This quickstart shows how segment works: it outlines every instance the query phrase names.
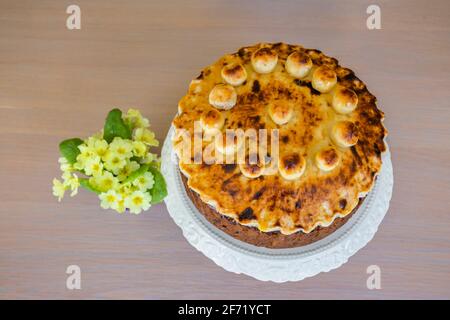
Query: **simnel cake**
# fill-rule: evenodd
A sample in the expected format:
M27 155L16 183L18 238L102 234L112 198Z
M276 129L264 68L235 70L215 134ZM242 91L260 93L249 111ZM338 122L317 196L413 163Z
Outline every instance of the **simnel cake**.
M251 244L273 248L281 248L305 245L318 240L333 232L349 219L371 189L382 166L381 154L386 150L384 139L388 131L383 126L384 113L377 108L376 99L350 69L340 66L336 59L325 55L321 51L282 43L262 43L242 48L235 53L226 55L205 69L191 82L188 92L179 103L178 114L172 122L175 129L173 144L189 197L210 222L234 237ZM270 132L276 130L279 147L275 157L269 150L266 157L255 163L210 163L203 161L182 161L182 132L188 132L192 142L199 133L194 130L197 122L203 135L218 131L227 136L229 130L266 129ZM235 139L212 139L214 153L228 155L241 151L249 154L247 147ZM199 146L206 149L206 141Z

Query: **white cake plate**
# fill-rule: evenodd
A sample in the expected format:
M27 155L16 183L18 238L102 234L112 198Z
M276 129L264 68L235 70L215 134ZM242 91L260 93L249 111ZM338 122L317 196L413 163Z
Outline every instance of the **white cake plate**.
M393 187L393 170L389 150L383 154L383 166L372 191L368 195L356 213L340 228L325 238L306 246L286 249L271 249L255 246L235 239L214 226L199 212L191 201L186 192L178 169L177 158L172 148L171 138L174 131L172 127L165 140L162 152L162 172L166 179L168 191L168 195L165 200L168 211L175 222L182 230L183 234L190 244L227 271L245 274L259 280L279 282L298 281L339 267L372 239L388 209Z

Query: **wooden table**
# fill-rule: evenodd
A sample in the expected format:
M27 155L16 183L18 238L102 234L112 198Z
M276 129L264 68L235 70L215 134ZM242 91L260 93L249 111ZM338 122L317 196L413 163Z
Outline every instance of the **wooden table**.
M67 30L66 25L66 9L73 1L32 1L0 0L0 17L0 298L144 298L148 299L181 298L205 299L214 298L236 299L241 298L307 299L314 298L450 298L450 19L450 2L444 1L115 1L74 0L81 8L81 30ZM159 140L164 139L180 98L186 91L189 82L202 67L213 62L224 53L258 41L300 43L308 47L318 48L340 60L341 64L352 68L378 98L380 107L385 111L395 175L394 193L390 209L374 239L339 269L296 283L277 284L260 282L246 276L227 273L188 244L162 204L141 215L122 215L100 209L96 197L86 192L58 203L51 193L51 179L59 175L57 145L60 140L74 136L85 136L100 129L107 111L113 107L138 107L149 117ZM80 265L82 272L82 290L66 290L66 267L73 264ZM382 30L367 30L366 7L373 2L381 6ZM382 290L368 290L366 268L374 264L380 266L382 273Z

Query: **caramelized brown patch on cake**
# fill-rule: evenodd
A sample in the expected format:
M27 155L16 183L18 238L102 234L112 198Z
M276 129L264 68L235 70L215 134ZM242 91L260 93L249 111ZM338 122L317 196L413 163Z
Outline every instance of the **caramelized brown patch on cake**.
M282 158L282 167L286 169L286 170L290 170L295 168L299 165L300 161L300 157L299 155L295 153Z
M248 220L255 219L256 217L254 214L253 209L250 207L246 207L239 215L239 220L243 221L244 220Z
M252 92L255 93L259 93L261 88L260 85L259 81L258 80L254 80L252 87Z

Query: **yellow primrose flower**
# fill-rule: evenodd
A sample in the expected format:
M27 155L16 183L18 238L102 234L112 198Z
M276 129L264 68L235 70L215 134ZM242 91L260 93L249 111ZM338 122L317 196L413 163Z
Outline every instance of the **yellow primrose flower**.
M103 158L108 150L108 144L105 139L94 137L96 136L92 136L87 139L86 143L89 149L90 150L95 154L101 158Z
M115 174L119 173L121 169L125 167L127 163L126 159L122 157L116 153L110 150L106 153L104 160L104 167Z
M53 195L56 197L58 197L58 201L60 202L64 195L66 188L66 187L62 182L55 178L54 180L53 178L53 189L52 187Z
M103 129L102 129L91 136L94 138L99 139L103 139L104 134Z
M103 170L103 164L101 161L100 157L97 155L86 160L84 168L85 174L91 176L96 176L101 175L101 174Z
M123 213L125 210L125 201L123 198L117 202L117 207L114 209L119 213Z
M97 140L95 144L94 150L97 155L102 158L105 157L106 154L108 150L108 144L105 139L104 141L103 139L101 140Z
M74 170L73 166L69 163L65 157L60 157L58 160L58 161L60 164L60 170L64 172L70 172Z
M146 144L140 141L134 141L132 142L133 148L133 153L136 157L140 157L141 158L146 156L147 152L147 148Z
M80 153L76 158L76 162L73 166L75 169L80 170L84 170L87 160L91 158L91 157L95 155L94 150L90 147L83 143L78 146Z
M99 139L98 138L91 136L89 137L88 138L84 140L84 145L85 143L86 147L92 150L93 150L94 144L95 146L95 141Z
M132 108L128 110L126 115L124 115L124 120L130 124L132 128L145 128L149 127L149 123L148 119L144 118L141 114L139 110Z
M110 143L109 147L109 151L110 151L123 158L128 158L132 157L133 146L131 141L127 139L123 139L119 137L115 137L113 141Z
M160 143L156 140L154 132L151 131L145 128L137 128L134 132L134 140L143 142L144 143L151 146L158 146L159 144Z
M149 193L140 191L135 191L124 200L125 207L129 209L131 213L138 214L143 210L147 210L150 206L151 197Z
M79 145L78 148L82 154L86 156L90 156L94 154L94 150L92 146L93 145L88 145L85 143L83 143Z
M98 196L101 201L101 207L104 209L108 209L110 208L116 210L120 207L121 201L123 204L123 200L120 194L119 194L114 190L109 190L109 191L102 193Z
M119 192L123 199L124 199L129 196L135 191L137 191L137 188L129 183L125 183L127 184L120 184L117 189L118 193Z
M64 172L62 176L62 177L64 181L63 183L66 188L70 188L72 192L71 192L70 196L72 197L78 193L78 188L80 185L78 178L79 177L75 174L71 174L70 172Z
M107 171L103 171L101 175L93 177L90 178L89 181L92 186L98 190L102 192L105 192L111 189L116 190L119 185L119 181L118 180L111 172Z
M76 159L76 161L73 165L73 166L76 170L80 170L80 171L84 170L84 168L86 161L89 158L84 154L79 154Z
M135 179L132 183L135 186L144 191L152 188L154 184L154 180L153 175L149 172L145 172L144 174Z
M158 158L156 154L151 153L147 153L143 159L141 160L141 164L142 163L146 164L151 163L158 160Z
M126 179L130 174L138 169L139 169L140 165L135 161L130 161L129 163L128 161L124 168L122 168L118 174L118 177L120 181L122 181Z

